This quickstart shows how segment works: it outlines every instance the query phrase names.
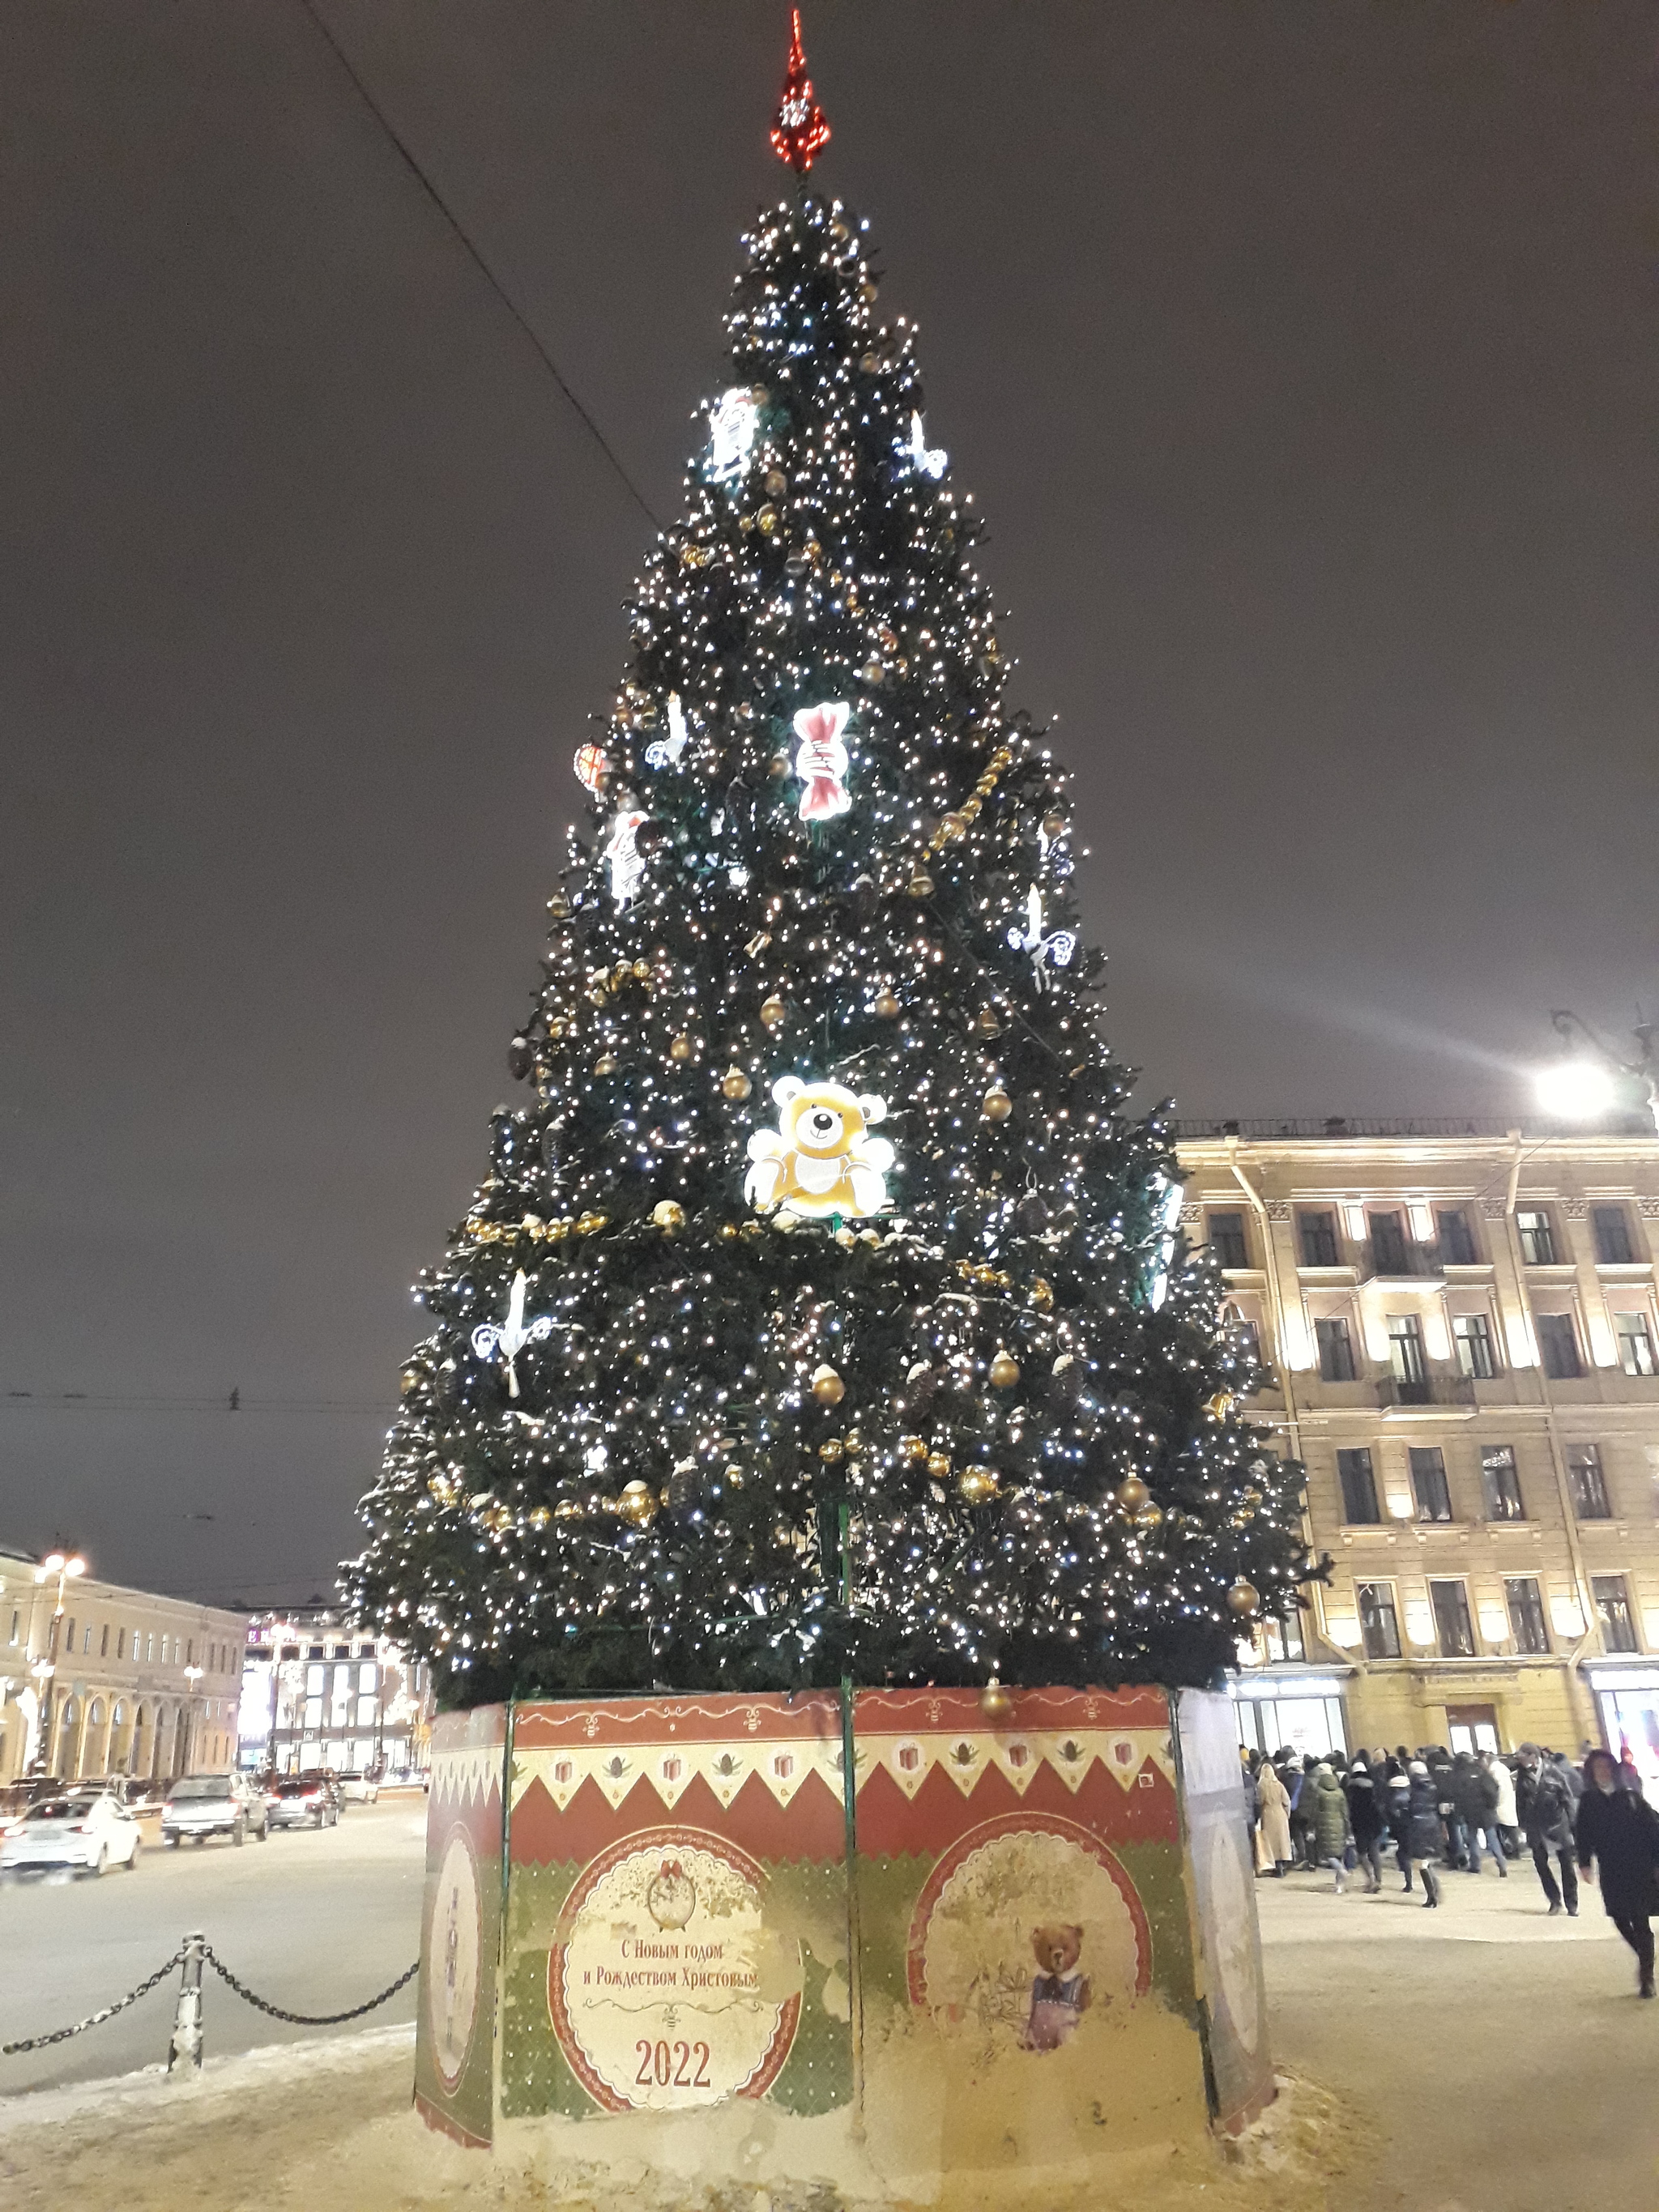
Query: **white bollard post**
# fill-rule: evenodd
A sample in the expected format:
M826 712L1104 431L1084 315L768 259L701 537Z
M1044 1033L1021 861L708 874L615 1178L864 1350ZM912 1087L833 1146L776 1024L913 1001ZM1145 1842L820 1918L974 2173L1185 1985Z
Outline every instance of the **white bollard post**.
M167 2062L168 2075L179 2069L189 2075L200 2074L203 2056L202 1978L205 1938L200 1931L186 1935L179 1996Z

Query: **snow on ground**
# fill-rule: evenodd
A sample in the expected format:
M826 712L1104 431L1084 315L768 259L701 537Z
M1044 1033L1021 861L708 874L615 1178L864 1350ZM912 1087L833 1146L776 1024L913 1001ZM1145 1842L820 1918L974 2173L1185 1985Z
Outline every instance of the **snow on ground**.
M394 2027L210 2061L198 2081L170 2081L161 2070L41 2094L0 2106L0 2200L15 2212L434 2212L436 2207L494 2212L839 2212L827 2191L790 2196L745 2187L679 2200L621 2194L595 2174L588 2189L556 2193L536 2172L465 2150L427 2130L410 2108L413 2029ZM1177 2155L1112 2196L1112 2212L1328 2212L1328 2189L1364 2141L1326 2093L1285 2076L1279 2102L1240 2142Z

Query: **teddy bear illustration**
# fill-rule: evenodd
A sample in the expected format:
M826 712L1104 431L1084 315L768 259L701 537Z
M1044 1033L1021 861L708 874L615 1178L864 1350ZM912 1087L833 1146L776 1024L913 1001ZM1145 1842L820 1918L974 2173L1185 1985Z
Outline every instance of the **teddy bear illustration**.
M1032 1934L1032 1946L1040 1971L1032 1982L1030 2014L1020 2038L1022 2048L1039 2051L1057 2049L1067 2039L1092 2000L1089 1977L1077 1971L1084 1930L1079 1924L1050 1924L1036 1927Z
M757 1131L748 1141L750 1166L744 1184L745 1197L761 1211L778 1210L805 1218L871 1216L883 1210L888 1203L884 1172L894 1164L894 1149L884 1139L867 1135L868 1127L884 1117L886 1105L878 1097L856 1096L839 1085L785 1076L774 1084L772 1095L780 1109L779 1129Z

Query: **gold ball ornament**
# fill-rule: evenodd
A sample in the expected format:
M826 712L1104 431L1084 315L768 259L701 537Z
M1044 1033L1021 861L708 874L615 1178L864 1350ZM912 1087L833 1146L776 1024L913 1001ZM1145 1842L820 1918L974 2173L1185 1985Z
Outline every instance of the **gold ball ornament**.
M769 775L775 779L781 779L791 774L791 763L787 753L781 753L772 756L769 762Z
M659 1510L657 1498L652 1488L642 1480L636 1479L625 1485L617 1502L617 1510L620 1516L632 1526L641 1528L648 1526Z
M943 816L939 823L936 834L941 842L951 842L958 841L966 834L968 823L962 812L951 811Z
M763 1001L759 1010L760 1020L769 1030L777 1030L787 1018L786 1002L774 994Z
M984 1094L981 1108L982 1118L994 1122L1004 1122L1012 1114L1013 1109L1012 1097L999 1085L994 1085Z
M607 1225L608 1217L602 1212L588 1211L583 1212L577 1220L575 1224L577 1234L583 1236L596 1234Z
M906 1436L900 1439L899 1449L902 1456L908 1461L919 1463L927 1460L930 1453L927 1439L917 1436Z
M833 1366L824 1363L815 1370L810 1380L810 1387L814 1398L821 1404L831 1406L840 1403L845 1395L845 1383Z
M1057 811L1051 811L1043 817L1042 828L1045 835L1051 840L1063 836L1068 832L1069 824L1065 815Z
M682 1062L690 1060L693 1055L695 1048L693 1041L688 1033L682 1032L676 1035L672 1041L669 1048L669 1056L674 1060Z
M990 1382L998 1389L1011 1389L1020 1381L1021 1370L1018 1362L1006 1349L999 1349L990 1364L988 1373Z
M1052 1285L1044 1279L1038 1277L1033 1279L1029 1293L1032 1302L1040 1310L1049 1310L1053 1308L1054 1296Z
M1226 1601L1229 1609L1236 1615L1242 1617L1255 1613L1260 1604L1260 1595L1255 1587L1247 1580L1242 1578L1228 1589Z
M407 1396L417 1389L424 1378L422 1370L416 1367L410 1366L402 1370L400 1376L400 1389L402 1395Z
M1161 1526L1164 1517L1163 1510L1153 1501L1150 1499L1133 1514L1133 1526L1149 1531Z
M764 489L769 497L775 500L783 497L787 489L787 481L782 471L774 469L768 471L763 480Z
M1011 1718L1014 1711L1014 1700L1009 1689L994 1677L981 1690L978 1699L979 1709L982 1716L994 1724L999 1724Z
M654 1224L665 1232L672 1234L683 1227L686 1218L684 1209L678 1202L670 1200L663 1200L653 1208L652 1219Z
M1218 1421L1224 1420L1232 1410L1236 1401L1232 1394L1224 1390L1218 1392L1206 1402L1205 1410Z
M751 1079L742 1068L734 1064L729 1066L720 1079L720 1087L723 1096L730 1100L739 1102L746 1100L752 1094L753 1085Z
M1133 1516L1150 1502L1151 1493L1146 1484L1138 1477L1130 1475L1119 1485L1115 1493L1115 1502L1123 1514Z
M841 1439L830 1438L818 1447L818 1455L820 1459L829 1464L835 1464L843 1457L844 1447Z
M778 526L779 516L775 507L768 504L759 509L755 518L756 525L763 535L769 536L775 533Z
M617 1072L618 1063L615 1056L608 1053L601 1055L594 1064L592 1072L596 1077L606 1077Z
M944 1451L930 1451L926 1462L927 1475L937 1480L942 1480L951 1473L951 1462L950 1455Z
M902 1011L900 1000L890 988L884 988L878 994L872 1003L872 1010L879 1018L895 1019Z
M977 1505L991 1502L1000 1492L1001 1477L998 1471L988 1466L976 1464L964 1468L957 1477L956 1486L959 1496L969 1504Z

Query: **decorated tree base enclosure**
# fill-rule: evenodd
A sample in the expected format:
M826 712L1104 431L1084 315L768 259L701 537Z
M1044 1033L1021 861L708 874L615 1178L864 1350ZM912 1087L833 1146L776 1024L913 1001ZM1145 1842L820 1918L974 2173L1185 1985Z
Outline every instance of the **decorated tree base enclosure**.
M735 2184L821 2191L817 2203L1011 2206L1063 2202L1138 2159L1243 2123L1272 2095L1250 1866L1231 1701L1205 1692L1024 1690L994 1723L969 1691L867 1690L854 1698L854 1820L843 1803L844 1705L836 1692L532 1703L441 1717L434 1731L416 2100L428 2123L478 2146L533 2147L550 2190L611 2181L686 2193Z

